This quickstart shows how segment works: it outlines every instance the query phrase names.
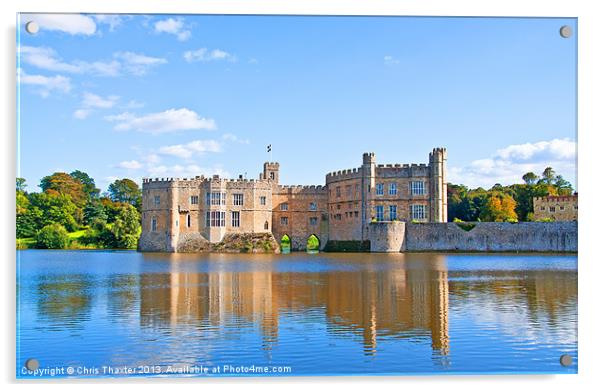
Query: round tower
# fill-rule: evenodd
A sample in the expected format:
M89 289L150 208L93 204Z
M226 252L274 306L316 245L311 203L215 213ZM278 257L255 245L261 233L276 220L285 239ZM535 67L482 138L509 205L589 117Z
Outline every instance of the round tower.
M430 181L430 222L447 222L447 190L446 169L447 153L445 148L434 148L429 155Z

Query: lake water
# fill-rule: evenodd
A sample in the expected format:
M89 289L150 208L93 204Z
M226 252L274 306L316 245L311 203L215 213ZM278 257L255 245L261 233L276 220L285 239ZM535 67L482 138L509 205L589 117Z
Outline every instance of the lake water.
M17 377L41 377L26 372L23 365L30 358L38 359L43 377L89 376L173 376L286 376L311 375L495 373L577 373L577 255L438 254L347 254L229 255L145 254L128 251L62 251L18 250ZM558 363L561 354L573 355L573 364L565 368Z

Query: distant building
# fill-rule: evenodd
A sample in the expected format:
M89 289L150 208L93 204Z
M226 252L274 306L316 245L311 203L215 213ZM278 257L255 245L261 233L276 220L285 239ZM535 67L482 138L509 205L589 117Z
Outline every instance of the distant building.
M534 197L533 201L534 211L534 220L546 220L550 219L556 221L578 221L578 195L576 192L574 195L566 196L554 196Z
M447 222L446 149L436 147L429 155L429 164L376 164L375 153L364 153L362 167L327 173L325 185L297 186L279 185L279 162L266 162L258 179L225 179L215 176L208 178L201 176L189 179L167 178L143 179L142 222L142 233L139 243L139 250L177 252L184 242L199 241L220 242L226 234L272 233L278 242L286 235L290 240L292 250L305 249L308 237L312 235L317 237L322 249L328 240L343 241L362 241L367 239L369 222L374 221L394 221Z

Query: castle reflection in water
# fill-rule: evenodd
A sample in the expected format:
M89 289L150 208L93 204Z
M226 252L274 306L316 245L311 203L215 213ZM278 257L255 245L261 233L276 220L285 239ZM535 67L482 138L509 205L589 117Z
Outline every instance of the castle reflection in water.
M280 272L271 268L269 259L253 270L234 272L229 267L220 272L219 262L215 271L189 272L187 266L193 262L194 256L179 254L168 255L172 265L172 273L142 274L140 284L140 320L142 327L166 329L176 328L178 324L203 323L215 326L242 327L255 324L261 328L264 349L269 349L278 339L280 317L305 312L309 314L321 313L326 319L329 332L338 335L349 333L362 338L365 354L376 352L378 338L392 336L411 339L430 336L432 349L443 357L449 353L449 308L450 286L445 255L397 255L394 259L387 257L387 264L395 263L395 268L374 262L379 256L364 254L357 258L346 255L340 269L314 272ZM487 286L494 295L512 296L529 291L533 292L526 299L532 298L533 306L559 304L576 295L576 287L559 288L549 284L547 279L537 277L529 282L537 287L524 287L524 281L514 287L505 278L498 288ZM456 282L456 294L461 297L479 289L478 285ZM166 255L151 255L144 256L150 263L155 258L164 262ZM228 262L226 256L215 255L216 261ZM516 280L520 282L523 276L517 276Z

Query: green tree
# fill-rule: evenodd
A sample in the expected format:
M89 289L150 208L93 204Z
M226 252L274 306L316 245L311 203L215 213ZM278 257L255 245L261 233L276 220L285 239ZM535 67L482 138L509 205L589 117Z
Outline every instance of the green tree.
M26 195L22 191L17 191L16 196L16 238L24 238L33 237L38 229L37 222L41 215L41 211L37 208L31 205Z
M542 177L539 181L545 184L550 185L554 183L556 176L556 174L554 170L550 167L546 167L542 173Z
M94 179L90 177L87 173L79 170L76 170L72 172L71 171L70 176L78 181L83 185L83 189L85 193L88 197L88 199L94 199L98 198L100 193L100 189L96 188Z
M37 227L42 227L49 224L58 223L70 231L76 231L79 227L78 222L83 221L83 214L81 209L76 204L72 202L69 196L57 193L56 191L51 190L47 192L37 193L33 193L29 195L29 201L33 207L37 208L40 212L37 222Z
M109 185L108 191L110 196L111 200L115 202L121 202L128 203L135 206L139 208L141 205L141 200L142 194L140 189L138 185L132 180L125 178L124 179L118 180Z
M63 249L67 247L70 242L67 230L61 225L57 223L55 223L48 225L44 226L41 230L38 231L35 237L36 247L40 248L51 249Z
M90 200L86 205L83 210L84 220L84 224L90 225L93 221L108 221L108 216L105 209L104 205L100 201L96 200Z
M532 172L527 172L529 173L525 173L522 177L523 181L528 185L533 185L537 182L539 178L536 174Z
M25 192L26 184L26 180L23 178L16 178L16 191L19 192Z
M571 184L560 175L557 175L554 182L554 187L555 187L558 193L558 195L564 196L571 195L573 192L573 188Z

